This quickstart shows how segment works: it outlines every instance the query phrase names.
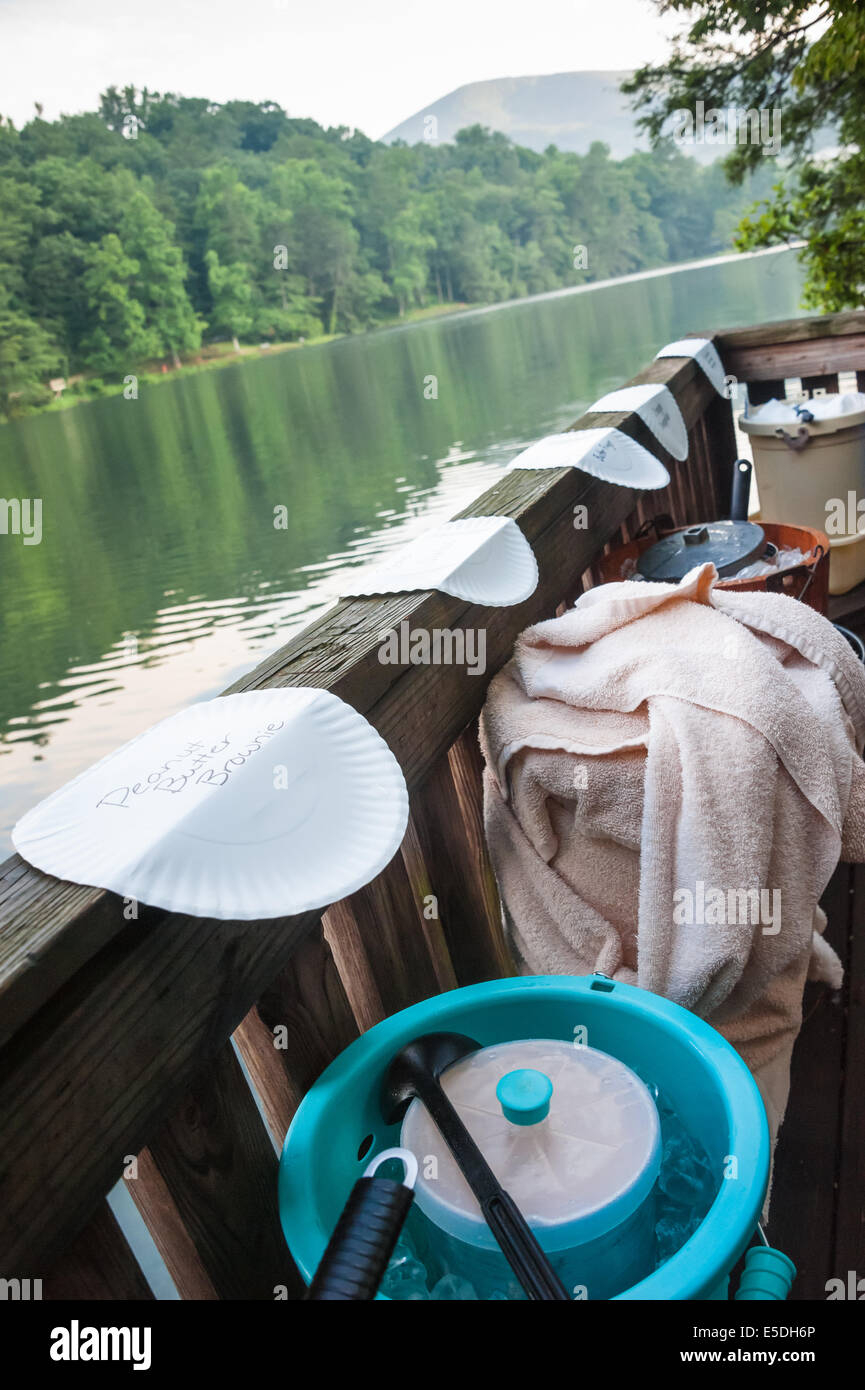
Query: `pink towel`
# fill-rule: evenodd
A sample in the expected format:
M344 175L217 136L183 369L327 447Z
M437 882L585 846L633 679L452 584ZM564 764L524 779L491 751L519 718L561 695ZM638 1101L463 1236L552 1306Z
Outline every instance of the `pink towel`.
M761 1086L774 1139L786 1106L790 1055L799 1027L806 976L839 988L843 974L836 954L821 937L826 921L817 904L840 857L865 862L865 671L845 640L824 617L784 595L717 590L715 568L710 563L693 570L678 585L619 583L592 588L564 615L523 632L511 663L492 681L481 722L487 838L502 897L509 940L523 974L602 972L670 998L714 1024L740 1052Z

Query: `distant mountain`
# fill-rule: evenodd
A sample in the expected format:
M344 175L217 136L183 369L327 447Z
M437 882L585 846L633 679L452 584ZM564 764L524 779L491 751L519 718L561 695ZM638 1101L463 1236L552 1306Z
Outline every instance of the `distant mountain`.
M647 139L637 131L635 115L618 86L630 74L626 71L593 71L503 78L472 83L458 88L405 120L382 138L387 142L401 139L412 145L424 139L425 117L436 116L438 141L452 141L458 130L477 123L504 133L514 142L540 152L553 143L562 150L585 153L593 141L600 140L609 145L613 158L623 158L637 149L647 149Z

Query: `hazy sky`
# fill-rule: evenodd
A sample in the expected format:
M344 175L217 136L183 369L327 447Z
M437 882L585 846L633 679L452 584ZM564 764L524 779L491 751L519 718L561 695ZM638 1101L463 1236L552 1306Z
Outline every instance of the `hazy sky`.
M224 100L235 98L276 100L292 115L313 117L323 124L355 125L374 138L457 86L486 78L567 71L629 68L664 55L672 21L660 21L648 0L399 0L0 0L0 111L20 125L32 116L34 99L42 102L47 117L95 108L99 92L112 83Z

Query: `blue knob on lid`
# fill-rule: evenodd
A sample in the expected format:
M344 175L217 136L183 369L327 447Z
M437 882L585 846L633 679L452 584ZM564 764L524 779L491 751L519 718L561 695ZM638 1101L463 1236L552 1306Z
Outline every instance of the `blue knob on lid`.
M513 1124L526 1126L538 1123L547 1117L553 1092L552 1082L546 1074L534 1069L518 1069L508 1073L497 1083L496 1094L506 1119Z

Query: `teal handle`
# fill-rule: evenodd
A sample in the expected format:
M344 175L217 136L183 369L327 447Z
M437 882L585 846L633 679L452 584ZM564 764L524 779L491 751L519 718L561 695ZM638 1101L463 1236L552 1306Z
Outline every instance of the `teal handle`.
M782 1252L767 1245L750 1248L746 1253L745 1266L734 1301L770 1300L779 1301L786 1300L797 1271L792 1261Z

